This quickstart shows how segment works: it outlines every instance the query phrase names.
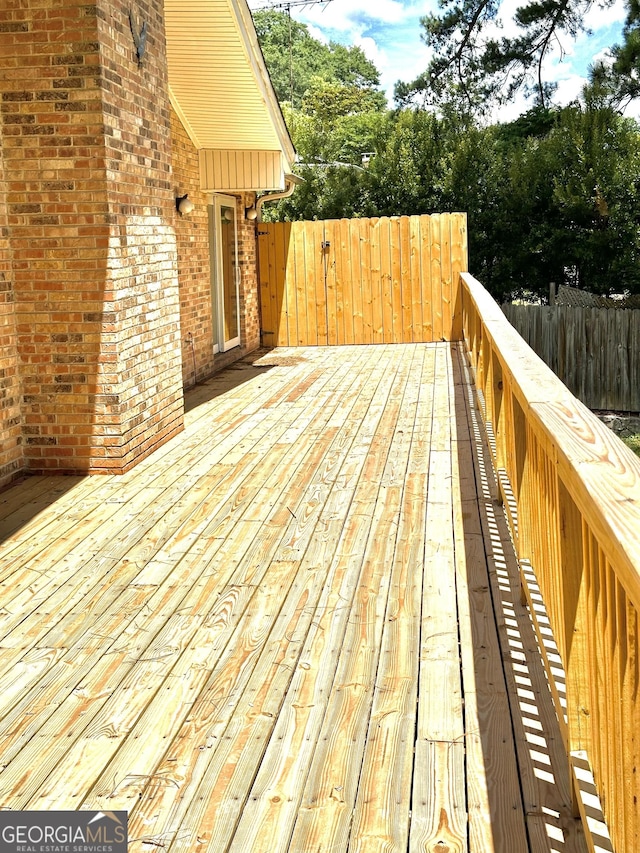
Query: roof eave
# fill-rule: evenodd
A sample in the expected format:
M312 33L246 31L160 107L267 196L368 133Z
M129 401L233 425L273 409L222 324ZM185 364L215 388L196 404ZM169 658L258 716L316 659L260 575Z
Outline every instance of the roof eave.
M271 81L257 35L251 14L246 0L228 0L236 14L236 19L241 25L241 33L255 77L268 110L280 143L288 168L289 172L298 158L287 127L281 108Z

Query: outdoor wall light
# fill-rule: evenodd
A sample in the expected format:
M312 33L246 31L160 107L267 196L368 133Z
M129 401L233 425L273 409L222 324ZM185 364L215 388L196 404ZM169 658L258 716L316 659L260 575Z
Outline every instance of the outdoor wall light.
M194 209L194 204L188 197L188 193L182 196L176 197L176 208L179 213L183 216L190 214Z
M258 212L255 205L245 209L245 216L247 220L253 220L257 219Z

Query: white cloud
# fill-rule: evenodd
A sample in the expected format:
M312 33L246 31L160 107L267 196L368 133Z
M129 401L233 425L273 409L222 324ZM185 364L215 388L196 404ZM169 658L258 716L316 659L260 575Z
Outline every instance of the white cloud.
M421 39L420 17L430 11L424 2L399 2L395 0L376 0L375 6L371 0L341 0L327 4L303 8L295 17L315 28L321 28L327 37L345 44L359 45L380 72L381 85L391 105L395 83L399 80L410 81L427 68L430 51ZM436 0L432 0L434 9Z
M389 59L386 52L372 37L364 36L358 36L354 42L355 45L361 48L367 58L375 64L378 70L389 64Z
M586 27L594 31L609 27L613 24L621 24L625 21L628 10L625 0L616 0L610 5L602 5L597 3L592 6L585 16L584 21Z
M330 40L322 29L312 24L307 24L308 31L311 36L315 39L319 41L324 44L328 44Z
M324 3L295 7L291 11L295 19L305 23L314 37L324 42L334 40L346 45L358 45L379 70L383 89L392 104L394 84L399 80L409 82L426 69L432 51L421 40L420 17L438 9L436 0L337 0ZM544 63L545 79L558 83L556 102L566 104L578 96L586 80L589 66L604 49L617 41L626 13L626 0L614 0L613 5L605 7L595 4L584 19L586 27L594 31L594 36L582 32L575 41L566 35L550 52ZM497 38L510 37L522 32L514 22L514 12L525 0L503 0L500 11L500 23L486 27L485 35ZM516 103L499 111L500 120L509 120L530 107L532 103L520 97ZM249 6L264 6L265 0L249 0Z
M295 12L295 17L306 22L311 22L322 28L328 28L345 32L366 27L368 22L373 21L386 24L396 25L408 19L416 18L425 13L425 3L403 3L398 0L375 0L375 6L371 0L337 0L337 2L330 2L301 8L299 12Z
M436 0L432 0L427 4L414 0L333 0L323 4L295 7L291 11L294 18L307 25L312 36L325 43L332 40L348 45L359 45L380 72L381 86L392 103L394 84L399 80L407 81L413 79L427 67L430 52L421 40L420 17L429 11L429 7L436 8ZM263 6L265 0L249 0L250 7Z
M555 101L562 105L566 105L580 98L582 90L587 82L587 78L576 74L569 74L558 80Z

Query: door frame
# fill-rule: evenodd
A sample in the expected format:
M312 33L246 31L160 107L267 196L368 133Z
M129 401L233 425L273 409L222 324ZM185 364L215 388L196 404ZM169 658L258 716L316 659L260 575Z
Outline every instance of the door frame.
M209 218L209 234L211 282L211 298L213 333L213 354L225 352L240 345L240 269L238 255L238 231L237 200L235 196L213 193L208 206ZM223 207L233 209L234 246L233 281L235 293L237 324L237 334L225 341L224 286L224 274L222 244L222 232L221 213Z

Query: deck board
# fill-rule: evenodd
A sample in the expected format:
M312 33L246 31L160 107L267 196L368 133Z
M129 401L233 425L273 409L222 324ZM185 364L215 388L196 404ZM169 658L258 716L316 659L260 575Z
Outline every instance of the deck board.
M527 611L520 601L516 566L501 509L497 505L460 350L445 343L281 349L254 355L198 386L188 397L185 431L123 477L28 478L0 495L0 808L128 810L130 850L207 851L214 853L436 853L584 853L583 838L573 818L559 732Z

